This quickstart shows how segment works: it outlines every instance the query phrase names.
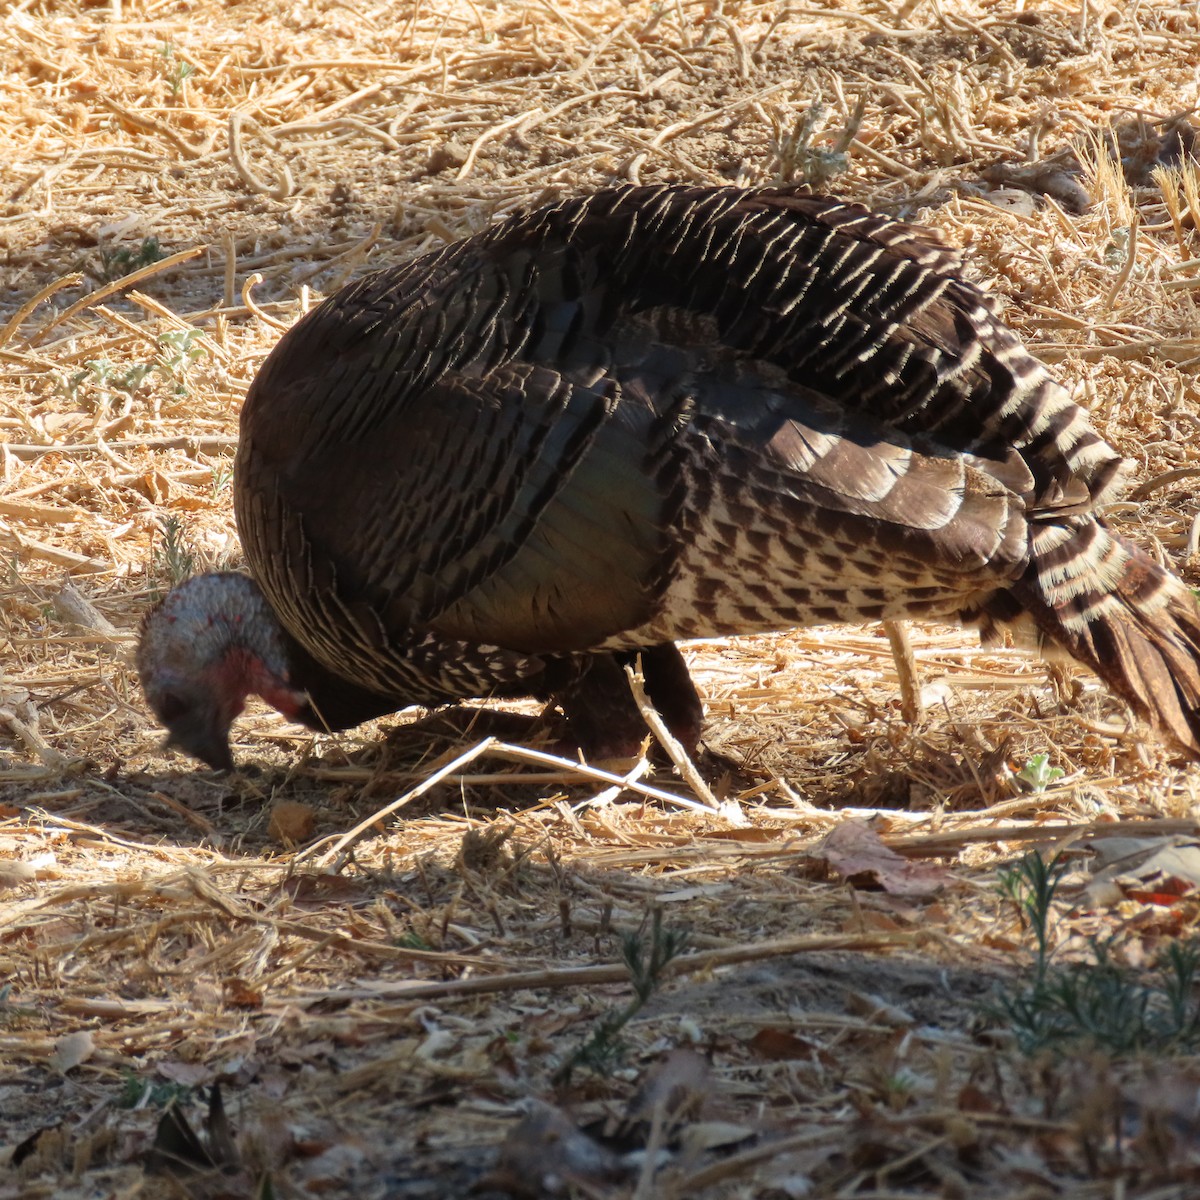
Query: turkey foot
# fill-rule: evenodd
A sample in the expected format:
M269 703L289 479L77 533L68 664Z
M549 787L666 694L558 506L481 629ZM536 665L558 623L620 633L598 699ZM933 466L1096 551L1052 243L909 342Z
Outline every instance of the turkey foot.
M596 656L583 673L555 697L567 721L568 745L592 759L635 757L649 731L633 697L625 668L641 656L646 693L670 731L689 754L695 753L703 723L703 708L684 659L674 644L668 643L643 649Z

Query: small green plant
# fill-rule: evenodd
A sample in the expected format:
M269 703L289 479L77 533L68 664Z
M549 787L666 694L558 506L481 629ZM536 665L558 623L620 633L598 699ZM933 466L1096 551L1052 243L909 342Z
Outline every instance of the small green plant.
M131 1070L126 1070L123 1074L122 1086L115 1101L116 1107L129 1110L137 1108L165 1108L171 1103L188 1099L191 1094L191 1089L176 1083L165 1083L157 1084L139 1077Z
M567 1084L575 1070L582 1066L602 1075L610 1074L624 1057L626 1046L619 1036L620 1032L645 1005L662 983L664 968L686 947L687 931L664 929L660 910L651 913L648 937L643 937L643 930L622 936L622 958L629 971L634 993L625 1007L600 1019L586 1041L559 1066L552 1078L557 1085Z
M113 380L112 386L117 390L133 395L139 390L144 382L156 369L155 364L142 362L132 364L125 372Z
M171 43L167 41L159 52L163 62L163 76L171 90L173 99L178 99L185 81L194 74L196 69L193 64L180 58Z
M143 240L139 249L135 251L125 248L114 250L103 248L99 250L101 268L100 275L106 281L112 281L160 260L164 257L164 253L156 237L148 237Z
M201 330L193 328L168 330L159 335L157 340L161 351L164 365L173 370L177 370L203 354L205 349L197 343L202 334Z
M1032 931L1035 939L1035 981L1044 980L1052 950L1050 942L1050 919L1053 901L1066 870L1066 865L1057 854L1047 863L1037 851L1030 851L1012 868L1001 871L999 885L1001 890L1013 903L1024 926Z
M401 935L396 941L396 945L403 948L427 951L436 949L426 939L414 931L410 931Z
M186 375L191 363L206 353L200 341L203 332L195 328L169 330L159 335L157 340L160 350L160 356L154 368L166 379L174 382L176 394L183 394L187 392Z
M232 482L234 474L233 462L229 460L223 460L212 465L212 494L215 499L228 489Z
M175 586L196 572L196 557L184 534L182 524L176 516L168 514L161 518L159 524L162 532L161 543L155 548L153 562L156 573L166 578L170 586Z
M81 370L69 374L59 373L56 378L56 391L75 403L79 403L92 387L104 392L110 390L127 392L130 396L138 392L146 379L156 368L155 364L145 363L135 363L123 372L118 372L112 363L105 359L86 362Z
M1049 754L1041 753L1031 757L1016 776L1035 793L1043 792L1054 783L1066 775L1063 769L1049 765Z
M1018 990L1000 996L986 1008L989 1015L1009 1026L1021 1051L1031 1055L1048 1050L1061 1055L1092 1047L1112 1054L1157 1053L1200 1048L1200 1005L1194 995L1200 963L1200 942L1172 942L1147 971L1137 971L1115 960L1111 943L1095 937L1089 941L1090 958L1062 964L1054 963L1050 924L1053 902L1066 868L1057 855L1048 863L1033 851L1001 875L1000 888L1014 902L1024 924L1032 931L1035 943L1030 981Z
M901 1068L893 1073L883 1076L880 1081L879 1090L881 1097L892 1111L898 1112L903 1110L920 1091L921 1081L917 1073L907 1068Z

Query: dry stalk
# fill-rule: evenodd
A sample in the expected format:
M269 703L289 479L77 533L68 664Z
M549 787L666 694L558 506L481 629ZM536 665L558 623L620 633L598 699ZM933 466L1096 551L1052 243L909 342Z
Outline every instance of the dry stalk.
M175 253L132 272L121 278L103 286L77 301L44 325L26 340L26 345L31 348L39 344L51 330L110 296L118 293L144 280L195 258L205 252L206 246L195 246Z
M680 742L673 735L647 695L639 657L637 668L626 666L625 671L638 710L684 780L706 806L714 813L720 811L720 805Z

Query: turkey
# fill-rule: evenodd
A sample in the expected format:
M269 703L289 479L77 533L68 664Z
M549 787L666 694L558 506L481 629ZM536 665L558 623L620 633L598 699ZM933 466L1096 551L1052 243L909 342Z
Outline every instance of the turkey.
M1190 756L1200 756L1200 611L1186 585L1105 525L1097 510L1118 494L1125 463L961 273L960 256L929 232L799 188L624 187L552 204L345 287L299 321L269 355L245 399L235 471L235 512L250 574L202 574L176 587L145 619L137 663L146 698L175 745L218 769L232 766L229 727L253 692L309 727L334 731L407 706L438 706L468 698L531 696L558 703L572 743L593 754L635 747L644 731L622 668L641 654L648 695L678 738L693 748L701 734L702 708L676 642L824 623L919 619L972 622L990 639L1011 628L1090 667L1162 737Z

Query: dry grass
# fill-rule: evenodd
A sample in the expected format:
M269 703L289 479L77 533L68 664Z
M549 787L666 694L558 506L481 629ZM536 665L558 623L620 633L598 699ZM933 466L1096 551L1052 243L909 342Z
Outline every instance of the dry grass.
M471 754L479 739L397 719L338 738L312 738L259 709L240 726L239 760L262 766L228 781L162 754L127 662L140 613L190 553L198 567L238 560L228 484L240 396L278 335L308 304L365 269L416 254L539 201L623 180L767 181L836 171L829 187L933 225L970 250L972 271L1004 297L1008 317L1078 392L1107 436L1138 463L1138 487L1113 520L1198 580L1200 175L1186 157L1163 163L1131 117L1165 118L1197 106L1195 5L915 0L789 6L733 0L447 0L390 5L0 1L0 364L0 601L5 645L0 686L0 1049L0 1164L0 1196L263 1195L455 1196L528 1186L569 1140L545 1114L517 1127L523 1102L554 1099L576 1123L623 1110L651 1062L672 1046L695 1044L711 1059L696 1136L654 1180L652 1158L571 1184L584 1196L1193 1196L1198 1147L1192 1058L1147 1065L1090 1058L1036 1065L978 1038L974 1001L1013 972L1015 925L993 889L997 865L1044 841L1068 846L1081 882L1104 835L1154 840L1195 833L1196 771L1173 768L1089 678L1064 679L1015 652L983 652L958 630L913 631L928 712L916 729L902 719L890 647L881 630L826 630L695 646L689 654L709 704L711 744L735 765L705 771L718 808L663 769L621 783L508 751ZM625 1064L556 1089L550 1078L597 1018L628 1000L618 941L656 910L692 940L662 989L628 1026ZM161 1109L148 1084L222 1085L238 1165L222 1173L148 1173ZM851 887L821 857L821 838L850 816L880 809L876 831L907 855L948 866L939 895L903 896ZM1062 918L1063 936L1105 929L1134 963L1197 923L1194 901L1157 908L1128 897ZM1013 772L1041 752L1066 774L1043 792L1022 787ZM1122 128L1123 174L1103 147L1112 126ZM1051 195L1031 203L1013 185L1035 178ZM369 821L400 797L399 824Z

